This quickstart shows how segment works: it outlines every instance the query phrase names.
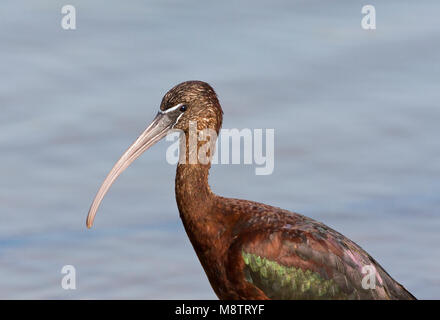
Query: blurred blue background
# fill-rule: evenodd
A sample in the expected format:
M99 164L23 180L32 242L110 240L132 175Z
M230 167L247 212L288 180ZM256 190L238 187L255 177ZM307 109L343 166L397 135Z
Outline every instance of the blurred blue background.
M440 46L439 1L266 1L214 2L190 1L4 1L0 6L0 132L0 298L15 299L53 298L216 299L181 224L174 198L174 167L165 162L165 152L170 142L162 141L132 165L118 180L102 203L94 228L86 231L85 219L91 201L108 170L156 114L163 94L178 82L193 79L207 81L216 89L224 110L224 128L275 128L275 170L271 176L256 176L250 165L214 165L210 177L211 188L218 194L259 201L298 212L324 222L358 243L382 264L385 269L419 298L440 298L440 146L439 66ZM62 5L76 6L77 30L67 32L60 27ZM376 5L377 31L361 29L361 7L366 4ZM61 289L61 268L68 264L76 266L77 290Z

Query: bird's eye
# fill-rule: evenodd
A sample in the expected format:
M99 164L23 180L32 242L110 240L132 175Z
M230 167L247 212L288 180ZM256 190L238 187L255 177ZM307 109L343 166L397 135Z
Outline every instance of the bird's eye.
M180 111L182 112L185 112L187 109L187 105L183 105L180 107Z

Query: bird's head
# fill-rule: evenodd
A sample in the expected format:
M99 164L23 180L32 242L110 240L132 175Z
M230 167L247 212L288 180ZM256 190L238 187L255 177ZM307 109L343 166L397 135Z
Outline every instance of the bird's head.
M164 137L169 131L177 129L181 130L187 135L192 122L197 125L197 130L210 129L214 130L218 133L220 129L222 121L222 110L214 90L209 84L201 81L189 81L178 84L166 93L162 100L159 111L153 121L137 139L127 150L116 163L103 182L90 208L87 219L87 228L92 226L96 213L101 202L110 187L117 178L130 164L149 148Z
M199 130L209 128L218 131L221 126L222 118L222 110L214 90L209 84L201 81L189 81L178 84L166 93L162 100L159 113L165 115L169 118L172 129L179 129L187 133L190 121L197 122Z

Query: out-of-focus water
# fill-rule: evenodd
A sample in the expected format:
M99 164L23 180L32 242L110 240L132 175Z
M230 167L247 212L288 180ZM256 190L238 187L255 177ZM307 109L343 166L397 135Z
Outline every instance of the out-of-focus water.
M37 298L206 298L216 298L181 225L174 198L174 167L165 162L165 151L171 142L161 141L120 177L103 202L93 230L85 229L85 218L92 199L110 167L156 114L163 93L183 80L198 79L213 84L224 108L224 128L275 128L275 172L270 176L256 176L251 165L215 165L211 172L211 187L217 194L261 201L305 214L331 226L361 245L395 278L419 298L440 298L440 145L439 67L440 45L439 2L369 1L377 7L377 31L366 31L360 28L362 1L243 1L231 3L188 1L76 1L77 31L63 31L60 26L62 1L4 2L0 5L0 153L0 298L32 299ZM68 291L61 289L61 267L68 264L76 266L77 289Z

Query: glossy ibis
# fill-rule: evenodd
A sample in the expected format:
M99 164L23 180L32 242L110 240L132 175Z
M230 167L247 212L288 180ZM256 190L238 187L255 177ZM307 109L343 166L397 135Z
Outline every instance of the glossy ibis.
M191 149L188 136L190 121L197 123L197 130L212 129L218 134L221 127L223 112L215 92L211 86L202 81L187 81L174 87L163 97L158 114L150 125L119 159L104 181L91 206L87 219L87 227L91 227L100 202L116 178L141 154L173 129L180 129L184 134L181 152L185 152L183 160L177 166L175 185L176 201L184 227L214 291L220 299L416 299L407 290L390 276L373 258L354 242L321 223L299 214L257 202L222 197L214 194L207 183L211 163L190 163ZM363 285L365 265L373 271L369 286ZM198 141L195 148L200 148L205 142Z

